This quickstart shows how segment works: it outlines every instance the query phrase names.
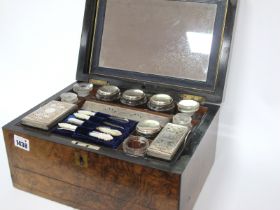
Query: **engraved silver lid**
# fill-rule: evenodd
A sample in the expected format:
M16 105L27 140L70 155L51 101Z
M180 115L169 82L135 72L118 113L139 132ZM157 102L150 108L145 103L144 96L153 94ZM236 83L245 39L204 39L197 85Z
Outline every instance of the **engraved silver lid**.
M147 150L147 154L154 157L161 158L167 160L171 160L173 157L177 152L181 144L185 141L186 141L187 137L191 130L191 128L186 126L179 125L170 123L168 123L157 136L150 145L148 149Z
M147 105L152 110L162 112L170 111L174 110L175 106L175 104L172 97L166 94L156 94L151 97Z
M161 107L170 106L173 102L173 101L172 97L166 94L155 94L157 95L153 95L150 99L150 103L155 106Z
M147 102L147 98L145 93L142 90L138 89L131 89L127 90L123 93L120 102L121 100L121 103L131 106L136 106L145 104Z
M101 96L114 96L120 93L120 89L116 86L107 85L105 86L100 87L97 91L97 95L98 94Z
M141 100L145 98L145 94L142 90L138 89L130 89L125 91L124 91L122 95L122 99L123 98L126 100L133 101L137 101Z
M192 114L197 111L198 111L198 110L200 106L200 105L197 101L191 100L182 100L177 104L178 106L178 110L181 112Z
M120 97L120 89L116 86L108 85L106 85L101 87L97 90L96 97L98 99L104 101L111 101L118 100Z
M151 136L156 134L161 130L161 126L159 122L155 120L142 120L144 121L140 121L137 125L136 130L140 135Z

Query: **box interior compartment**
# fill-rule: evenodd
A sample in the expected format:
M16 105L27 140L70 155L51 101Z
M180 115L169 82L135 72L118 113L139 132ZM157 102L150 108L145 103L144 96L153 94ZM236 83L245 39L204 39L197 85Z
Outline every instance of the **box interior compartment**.
M178 150L178 151L171 161L164 160L148 156L140 157L135 157L124 153L122 147L122 142L116 148L111 148L105 145L96 144L88 139L84 139L79 136L73 137L67 133L62 135L55 132L56 126L49 131L45 131L20 124L20 120L28 114L44 104L52 100L60 100L60 94L66 92L71 92L72 90L73 84L72 84L66 88L32 109L9 124L10 128L12 127L15 131L17 131L34 136L36 136L48 141L53 141L62 144L69 145L72 147L83 149L112 157L147 166L168 171L173 170L178 172L182 172L187 164L187 159L190 159L196 148L200 142L219 109L219 105L208 104L206 103L200 106L200 109L195 114L192 121L193 127L192 131L185 142ZM121 107L128 109L151 113L162 116L171 116L176 113L161 113L150 110L144 107L137 108L124 105L118 102L114 102L114 106ZM85 101L96 101L99 103L104 104L112 105L111 102L98 101L94 98L98 86L95 86L91 94L84 98L79 98L78 105L80 109ZM98 146L98 150L94 149L91 149L90 145L94 145ZM131 132L132 136L135 131Z

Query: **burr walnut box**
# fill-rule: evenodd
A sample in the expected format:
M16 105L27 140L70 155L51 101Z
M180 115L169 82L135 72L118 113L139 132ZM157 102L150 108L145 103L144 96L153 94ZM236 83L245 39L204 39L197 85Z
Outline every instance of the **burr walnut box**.
M224 88L236 8L236 0L186 0L182 1L150 0L86 0L79 56L75 82L3 127L4 137L13 184L17 188L78 209L93 210L186 210L192 209L214 162L217 134L218 116ZM76 109L67 115L52 118L57 120L44 130L21 123L27 116L39 117L35 113L45 110L52 112L47 106L54 101L59 102L63 93L66 101L69 96ZM185 113L188 118L180 117L188 126L171 124L174 116L179 113L177 105L180 100L190 100L200 102L191 118ZM172 129L181 126L182 134L178 139ZM155 141L166 153L164 158L158 153ZM179 103L182 112L188 110L187 103ZM152 155L144 151L153 145ZM74 93L78 87L80 92L77 99ZM172 154L166 149L172 147Z

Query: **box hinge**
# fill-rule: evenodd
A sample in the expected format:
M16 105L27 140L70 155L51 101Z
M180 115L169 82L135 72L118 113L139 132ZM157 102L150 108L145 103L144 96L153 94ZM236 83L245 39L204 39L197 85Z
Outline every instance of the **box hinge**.
M201 96L192 95L188 94L181 94L180 97L182 100L194 100L200 103L201 104L203 104L205 102L205 98Z
M105 80L102 80L90 79L89 82L90 83L94 85L101 86L105 85L109 85L109 82Z

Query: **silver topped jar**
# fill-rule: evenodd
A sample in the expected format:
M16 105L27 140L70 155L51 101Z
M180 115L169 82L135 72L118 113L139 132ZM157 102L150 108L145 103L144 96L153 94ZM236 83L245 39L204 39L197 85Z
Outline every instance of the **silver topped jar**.
M192 116L195 112L199 110L200 105L197 101L191 100L182 100L177 104L178 108L178 112L179 110L180 112L188 114L190 116Z
M129 136L123 143L123 148L124 152L130 155L135 156L144 156L146 153L147 149L149 146L149 140L144 137L136 136Z
M152 110L157 111L170 111L174 109L175 107L175 105L172 97L166 94L156 94L151 97L148 103L148 107Z
M120 89L116 86L108 85L106 85L101 87L97 90L96 97L98 99L104 101L114 101L119 99L121 94L120 91Z
M131 106L137 106L145 104L147 102L147 98L145 93L142 90L138 89L131 89L124 91L121 98L121 103Z
M160 132L161 128L161 126L159 122L155 120L145 120L141 121L137 124L136 131L139 135L150 138L154 137Z

